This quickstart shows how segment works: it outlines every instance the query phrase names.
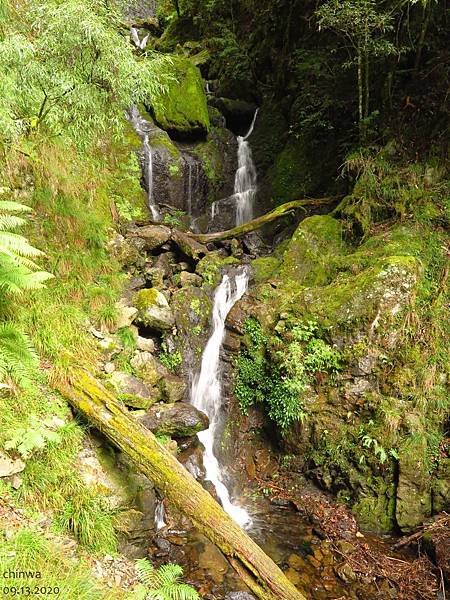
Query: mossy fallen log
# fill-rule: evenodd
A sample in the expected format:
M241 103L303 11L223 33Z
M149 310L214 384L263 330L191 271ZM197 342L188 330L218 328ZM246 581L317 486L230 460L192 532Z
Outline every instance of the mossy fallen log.
M138 469L150 479L161 493L191 519L197 528L219 548L255 595L262 600L306 600L303 596L285 576L279 568L263 551L223 510L213 498L158 441L155 436L132 416L122 403L85 371L80 369L72 371L69 382L60 385L59 390L69 401L75 409L79 411L115 445L130 457Z
M273 210L244 224L240 225L228 230L219 232L202 234L188 234L195 240L203 244L216 241L220 241L241 236L254 231L271 222L292 212L296 209L308 206L317 206L331 204L337 198L331 197L326 198L297 200L289 202L279 206Z

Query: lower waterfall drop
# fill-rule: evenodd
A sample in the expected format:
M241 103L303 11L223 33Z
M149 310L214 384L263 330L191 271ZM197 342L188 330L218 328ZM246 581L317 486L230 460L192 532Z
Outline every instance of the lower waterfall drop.
M194 379L191 391L191 402L195 407L208 415L210 424L209 428L197 434L205 449L203 458L206 475L206 479L212 482L224 509L240 526L248 525L251 521L247 511L231 502L229 491L223 481L221 467L214 453L214 445L220 422L220 411L222 404L222 390L220 372L220 350L224 339L226 318L229 312L236 302L243 296L247 289L249 277L248 271L244 268L235 275L234 280L226 273L215 293L213 311L213 330L203 353L200 371Z

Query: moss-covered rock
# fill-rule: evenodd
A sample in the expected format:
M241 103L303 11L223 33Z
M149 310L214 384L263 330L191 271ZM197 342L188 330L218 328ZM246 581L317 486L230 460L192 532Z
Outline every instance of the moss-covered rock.
M165 296L160 291L155 288L151 288L138 291L134 296L133 303L139 311L136 317L136 322L155 330L160 331L165 331L171 329L175 323L174 316Z
M205 285L210 286L216 286L220 281L222 268L226 266L239 264L239 260L232 256L225 256L219 251L214 251L209 253L198 262L196 269L197 273L202 276Z
M154 388L148 386L135 376L124 372L114 371L108 381L110 385L117 393L119 398L128 406L140 409L147 409L155 402L159 400L160 396L159 391Z
M302 198L309 195L314 195L320 187L324 177L322 162L321 160L315 160L315 155L313 155L303 139L290 138L283 150L278 154L271 172L273 201L276 205Z
M254 279L257 284L261 283L268 279L276 273L280 265L280 260L273 256L264 257L258 258L252 261L251 265Z
M139 415L140 422L157 435L164 435L178 438L191 437L195 435L200 431L207 429L209 425L208 417L203 413L190 404L180 402L175 404L158 405L153 407L143 415Z
M171 56L172 63L168 70L168 76L173 79L168 82L166 91L153 95L151 107L155 120L160 127L175 136L183 138L202 135L206 135L210 125L205 92L203 82L198 68L187 58L179 56Z
M280 274L283 279L290 279L307 286L322 286L329 282L333 267L333 258L344 251L344 245L342 239L342 227L340 222L327 215L317 215L306 219L301 222L288 244L283 260Z

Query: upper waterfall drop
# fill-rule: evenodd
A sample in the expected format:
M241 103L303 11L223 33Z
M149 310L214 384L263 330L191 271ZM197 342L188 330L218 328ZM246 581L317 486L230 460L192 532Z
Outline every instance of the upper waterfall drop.
M210 424L207 430L197 434L205 449L203 459L206 472L206 479L212 482L224 509L239 525L244 526L249 524L251 520L246 510L232 503L229 492L223 481L221 468L214 452L214 445L220 422L220 411L222 404L222 391L220 367L220 352L224 338L226 317L233 306L245 293L248 286L249 274L246 268L242 268L233 279L226 274L215 292L213 310L213 330L203 353L200 371L193 380L191 391L191 402L195 407L208 415Z
M143 176L147 187L147 192L148 206L152 216L153 220L157 221L161 220L161 215L159 211L158 206L154 199L153 190L153 150L151 146L149 136L152 128L150 123L141 116L137 107L133 105L128 112L128 117L136 132L142 140L142 158L141 160Z
M259 109L256 109L251 125L246 135L237 137L238 147L238 166L235 177L234 190L234 194L236 201L236 225L241 225L249 221L253 218L254 200L257 190L257 175L250 146L247 140L252 133L255 125L258 112Z

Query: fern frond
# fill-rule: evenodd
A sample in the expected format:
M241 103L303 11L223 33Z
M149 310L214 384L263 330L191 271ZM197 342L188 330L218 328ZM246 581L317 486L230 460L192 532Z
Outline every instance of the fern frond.
M183 570L181 566L177 564L169 564L163 565L158 569L158 573L160 580L161 586L172 585L179 582L183 574Z
M12 323L2 323L0 326L0 382L4 382L8 378L15 383L26 388L34 369L38 366L38 358L30 340L27 335L22 332Z
M32 208L26 205L12 201L0 201L0 212L31 212Z
M138 575L140 581L147 587L159 587L160 583L158 572L154 567L148 560L144 558L145 559L138 559L136 562L136 568Z
M5 231L18 228L25 224L27 222L23 218L12 215L4 214L0 214L0 231Z

